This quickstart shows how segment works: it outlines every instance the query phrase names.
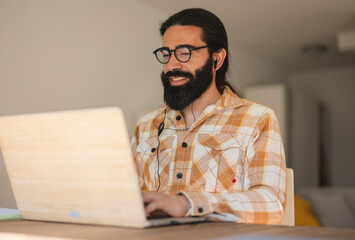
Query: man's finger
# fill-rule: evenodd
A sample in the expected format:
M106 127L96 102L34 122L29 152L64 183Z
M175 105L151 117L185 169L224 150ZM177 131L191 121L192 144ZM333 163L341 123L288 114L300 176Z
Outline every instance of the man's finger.
M159 210L163 210L160 208L160 204L161 202L159 201L153 201L151 202L145 207L146 215L150 215L153 212Z

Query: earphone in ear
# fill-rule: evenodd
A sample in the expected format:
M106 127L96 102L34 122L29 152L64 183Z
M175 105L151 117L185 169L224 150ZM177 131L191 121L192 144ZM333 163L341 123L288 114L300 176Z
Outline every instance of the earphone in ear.
M216 59L214 62L214 69L216 69L218 61Z

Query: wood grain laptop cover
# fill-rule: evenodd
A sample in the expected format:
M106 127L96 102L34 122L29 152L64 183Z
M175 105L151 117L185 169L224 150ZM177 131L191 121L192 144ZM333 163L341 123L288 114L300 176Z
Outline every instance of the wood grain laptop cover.
M143 228L146 224L146 219L134 163L132 159L127 132L122 112L117 108L104 108L98 109L58 112L4 117L0 117L0 145L20 214L25 219L122 226Z

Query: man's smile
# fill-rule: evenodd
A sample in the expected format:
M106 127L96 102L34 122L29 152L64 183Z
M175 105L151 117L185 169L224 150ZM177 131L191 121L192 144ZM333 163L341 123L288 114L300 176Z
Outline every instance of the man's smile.
M173 86L177 86L185 84L189 79L189 78L181 76L171 76L173 77L169 77L170 84Z

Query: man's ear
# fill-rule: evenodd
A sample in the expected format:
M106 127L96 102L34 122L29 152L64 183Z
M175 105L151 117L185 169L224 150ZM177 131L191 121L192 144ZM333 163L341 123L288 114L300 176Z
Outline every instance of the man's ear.
M223 48L222 48L216 52L213 53L214 68L216 71L222 66L225 59L226 55L227 54L225 49Z

